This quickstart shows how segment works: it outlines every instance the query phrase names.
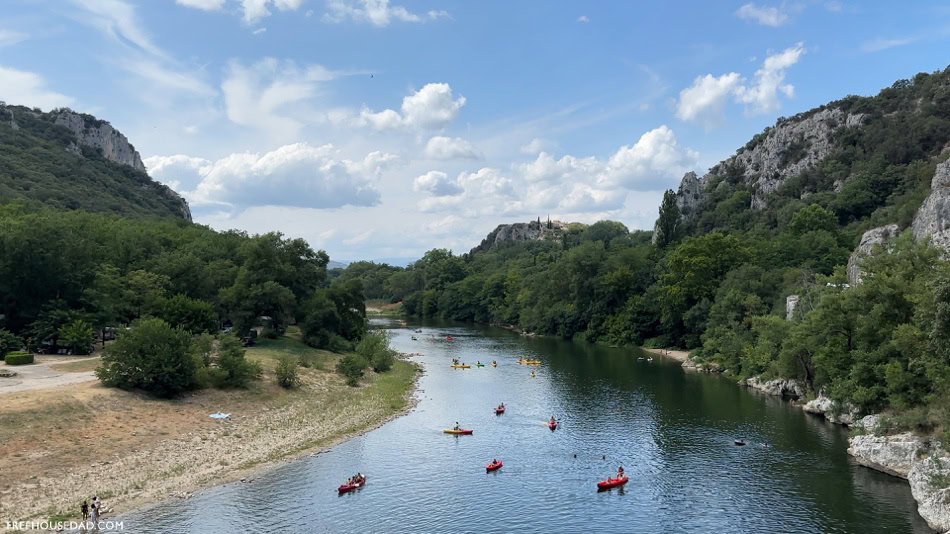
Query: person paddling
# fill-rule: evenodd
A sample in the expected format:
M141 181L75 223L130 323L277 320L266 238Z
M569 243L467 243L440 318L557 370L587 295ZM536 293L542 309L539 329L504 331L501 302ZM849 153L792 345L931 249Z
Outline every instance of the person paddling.
M624 476L624 470L622 466L622 465L618 467L617 476L616 478L618 479L622 479Z
M456 424L454 428L455 431L459 431L461 430L460 426L458 422L456 422Z

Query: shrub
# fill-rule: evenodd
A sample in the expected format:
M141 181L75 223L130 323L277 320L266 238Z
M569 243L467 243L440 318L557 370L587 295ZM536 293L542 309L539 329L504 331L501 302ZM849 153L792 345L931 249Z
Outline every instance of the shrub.
M20 349L22 346L22 340L11 332L5 329L0 329L0 360L3 360L6 354L12 351Z
M95 372L105 385L125 389L141 389L162 397L170 397L197 386L197 372L200 366L191 349L191 337L185 329L173 327L161 319L151 318L136 322L131 329L120 333L115 342L107 347L102 359L102 364Z
M62 327L58 330L59 342L71 349L72 354L77 355L87 355L92 352L95 337L95 333L92 327L83 320L77 319Z
M203 333L196 337L192 343L192 353L194 357L198 359L203 367L209 367L212 362L212 355L214 351L215 339L211 334Z
M240 340L233 336L223 336L219 341L217 367L224 372L223 377L214 385L221 388L247 388L252 380L259 379L262 374L261 364L245 359L245 351Z
M313 354L302 354L299 359L299 366L306 368L318 368L318 359L317 355Z
M337 372L345 377L347 384L354 387L358 385L359 379L363 376L365 367L368 363L357 354L348 354L339 360L336 367Z
M297 362L292 358L288 356L282 356L279 361L276 370L276 380L279 386L289 389L296 388L299 384L299 379L297 369Z
M6 354L5 359L7 365L23 365L30 364L34 363L34 358L33 354L25 352L10 352Z
M390 339L388 335L385 331L378 330L369 333L360 341L356 348L356 352L364 362L368 362L376 373L385 372L391 369L395 360L395 356L394 352L390 347Z

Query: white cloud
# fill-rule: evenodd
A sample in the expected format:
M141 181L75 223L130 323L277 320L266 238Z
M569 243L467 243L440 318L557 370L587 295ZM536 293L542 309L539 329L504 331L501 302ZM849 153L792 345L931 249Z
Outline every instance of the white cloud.
M522 153L533 155L537 154L544 150L548 147L548 143L543 140L539 138L534 138L528 143L519 148Z
M673 180L677 179L689 170L695 167L698 161L698 153L690 149L679 146L672 130L664 125L643 134L634 145L621 147L615 154L610 157L603 172L596 178L599 185L617 185L636 191L655 191L667 188Z
M374 234L375 230L372 229L356 234L352 237L342 240L342 243L346 245L353 245L362 244L368 241L370 237Z
M121 0L70 0L75 4L84 9L87 16L87 22L123 44L131 45L137 49L158 57L167 58L166 54L151 41L151 37L145 29L141 27L135 12L135 7Z
M209 97L216 95L217 91L194 75L190 73L172 70L163 66L160 62L149 59L139 58L121 62L121 67L132 73L137 75L153 86L157 85L174 90L192 94L196 96Z
M262 27L256 29L251 32L253 35L259 35L264 33L268 30L267 29L266 27Z
M762 25L777 27L788 21L788 15L785 11L785 7L784 3L779 7L757 6L753 3L749 3L742 6L736 11L736 15L743 19L752 20Z
M72 106L76 99L51 90L46 87L46 82L39 74L0 66L0 99L10 104L16 104L40 108L46 110L58 107Z
M585 15L581 15L577 20L577 22L584 23L586 23L590 21L590 19Z
M745 85L746 80L737 73L733 72L716 77L710 74L697 77L691 86L681 91L677 103L676 116L681 120L701 123L707 131L719 126L725 121L724 106L731 95L737 103L745 104L746 114L751 115L770 113L781 108L780 95L789 98L794 97L794 85L784 83L786 70L797 63L805 52L803 43L799 43L778 53L768 54L761 67L754 74L754 85Z
M27 34L20 32L9 30L0 29L0 47L9 46L16 44L25 40L28 38Z
M177 4L186 7L194 8L206 11L213 11L220 10L223 6L226 0L175 0Z
M779 92L789 98L794 97L794 85L783 83L786 69L797 63L804 52L803 43L799 43L777 54L768 54L762 66L755 74L755 85L750 87L739 87L736 91L737 101L746 104L746 113L753 114L771 113L780 109Z
M460 109L466 102L465 97L460 95L457 99L453 99L452 89L448 83L429 83L411 95L404 97L400 113L390 109L375 113L367 108L362 109L356 123L362 125L368 125L378 130L405 128L426 129L440 129L454 121L457 117Z
M179 183L180 191L194 207L223 206L239 211L255 206L278 206L323 209L347 206L372 206L379 203L380 195L374 184L385 167L398 158L393 154L374 152L357 161L338 158L336 149L331 145L315 146L304 143L294 143L263 154L251 153L235 153L213 162L181 155L149 158L145 161L152 177L164 183ZM183 189L190 183L196 184L191 191Z
M425 15L414 14L401 6L389 6L389 0L328 0L327 5L328 11L322 16L322 21L326 23L339 23L348 19L358 23L368 23L377 27L387 27L393 20L397 21L419 23L449 16L446 11L431 10Z
M542 151L533 162L516 164L512 167L528 182L554 182L579 180L594 175L601 169L602 165L593 157L582 158L566 155L557 160L547 153Z
M224 97L227 117L234 123L262 128L283 137L294 138L304 124L301 120L311 113L306 104L317 94L318 84L333 79L338 75L318 65L301 66L291 61L281 61L271 58L266 58L250 66L246 66L235 60L230 61L221 87Z
M682 90L677 103L676 116L681 120L701 123L707 131L722 124L725 119L723 111L726 102L730 94L734 92L742 80L738 73L734 72L715 77L710 74L697 77L691 86Z
M201 181L201 176L210 169L211 161L203 158L184 155L173 155L169 156L152 156L144 159L143 161L150 176L177 191L193 191Z
M432 159L442 160L461 159L480 159L484 156L469 142L459 137L453 138L441 136L433 136L427 143L425 150L425 156Z
M907 37L905 38L893 38L887 39L883 38L879 38L864 42L861 46L861 50L865 52L876 52L885 50L891 48L907 45L916 41L917 38Z
M271 15L269 5L281 11L294 11L300 8L304 0L241 0L243 12L243 21L248 24L252 24L267 16Z
M418 192L426 192L436 196L450 196L460 194L463 190L456 180L449 179L446 173L439 171L430 171L414 179L413 189Z

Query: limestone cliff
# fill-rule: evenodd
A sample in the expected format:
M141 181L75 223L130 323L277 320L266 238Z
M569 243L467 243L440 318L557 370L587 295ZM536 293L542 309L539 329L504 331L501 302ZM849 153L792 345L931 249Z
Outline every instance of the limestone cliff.
M542 222L537 220L526 223L500 224L476 247L471 250L470 254L497 249L510 243L522 241L551 240L559 240L568 224L561 221Z
M896 224L890 224L885 226L872 229L863 234L859 244L849 258L847 266L848 279L851 285L855 285L861 282L862 274L860 264L863 259L873 251L875 246L885 246L891 240L898 236L900 232L900 227Z
M930 237L933 245L946 251L950 251L950 161L946 161L936 166L936 171L931 183L931 192L918 211L913 221L912 228L915 239L919 240Z
M67 109L51 111L55 125L66 127L75 135L79 145L86 146L101 151L103 157L112 161L130 166L143 172L146 170L139 153L135 149L129 142L125 135L114 129L109 122L97 119L89 115L77 113ZM76 152L79 148L73 145L67 147L68 151Z

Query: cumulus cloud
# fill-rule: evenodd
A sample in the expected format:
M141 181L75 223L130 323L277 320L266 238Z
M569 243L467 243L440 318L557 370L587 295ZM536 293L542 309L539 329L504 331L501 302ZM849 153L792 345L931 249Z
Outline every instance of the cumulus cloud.
M380 202L380 194L373 184L385 167L398 158L395 154L372 152L357 161L339 158L333 145L315 146L304 143L294 143L263 154L251 153L235 153L213 162L181 155L147 158L146 163L152 176L163 183L196 184L193 190L178 190L195 206L225 206L237 211L256 206L278 206L321 209L347 206L373 206Z
M223 6L226 0L176 0L176 4L186 7L194 8L206 11L213 11L220 10Z
M785 23L789 17L785 10L785 3L778 7L758 6L753 3L749 3L742 6L736 11L736 15L740 18L754 21L762 25L777 27Z
M243 12L243 21L248 24L253 24L261 19L271 15L270 6L281 11L294 11L300 8L304 0L241 0Z
M377 27L385 27L394 21L419 23L444 17L448 17L448 12L440 10L432 10L424 15L415 14L400 6L390 6L389 0L327 0L327 12L322 16L322 21L326 23L339 23L349 19L358 23L368 23Z
M427 129L440 129L454 121L457 117L460 109L466 102L465 97L460 95L455 100L450 85L446 83L429 83L411 95L404 97L401 108L401 113L390 109L374 112L367 108L362 109L357 120L357 124L370 126L378 130L383 130L404 128Z
M716 77L709 74L697 77L691 86L681 90L677 104L676 115L680 120L697 122L703 125L707 131L720 125L725 121L724 110L725 104L729 97L741 83L742 79L738 73L733 72Z
M420 192L426 192L436 196L449 196L461 194L463 190L457 180L450 179L446 173L439 171L430 171L425 174L415 178L413 186L415 191Z
M58 107L70 106L74 104L75 98L47 89L45 79L36 73L0 66L0 99L10 104L18 104L33 107L37 107L46 110Z
M458 137L453 138L441 136L433 136L427 143L425 150L426 157L439 160L464 159L480 159L484 156L468 141Z
M577 20L577 22L584 23L586 23L590 21L590 19L585 15L581 15Z
M670 188L682 174L697 165L698 153L679 145L672 131L666 126L661 126L642 135L634 145L621 147L607 159L566 155L558 158L542 150L533 161L512 164L509 173L494 167L485 167L470 173L462 172L453 181L443 172L433 171L417 178L414 185L416 191L430 193L417 204L420 210L426 212L444 212L467 216L516 216L552 212L575 214L605 213L623 208L629 190L645 193Z
M319 65L299 65L292 61L281 61L271 58L266 58L247 67L236 59L229 62L221 88L223 92L227 117L234 123L262 128L283 136L294 137L302 126L301 116L310 113L305 104L315 96L320 83L334 79L338 75Z
M703 124L707 131L721 125L725 121L724 107L730 96L738 103L745 105L746 113L750 115L769 113L776 111L781 107L780 97L794 98L794 86L784 82L787 69L797 63L805 52L803 43L799 43L778 53L768 54L761 67L755 72L753 84L746 85L746 80L737 73L733 72L716 77L710 74L697 77L691 86L682 90L677 101L676 115L679 119Z
M767 55L762 67L755 72L755 85L748 87L739 87L736 91L737 100L747 105L747 112L751 114L759 114L777 111L780 107L779 94L782 94L789 98L794 97L794 85L784 83L786 69L796 64L804 53L803 43L799 43L779 53Z
M603 172L598 176L597 183L604 185L615 184L636 191L654 191L664 189L670 184L670 180L678 178L698 163L698 153L691 149L680 147L672 130L664 125L643 134L634 145L622 147L610 157Z

